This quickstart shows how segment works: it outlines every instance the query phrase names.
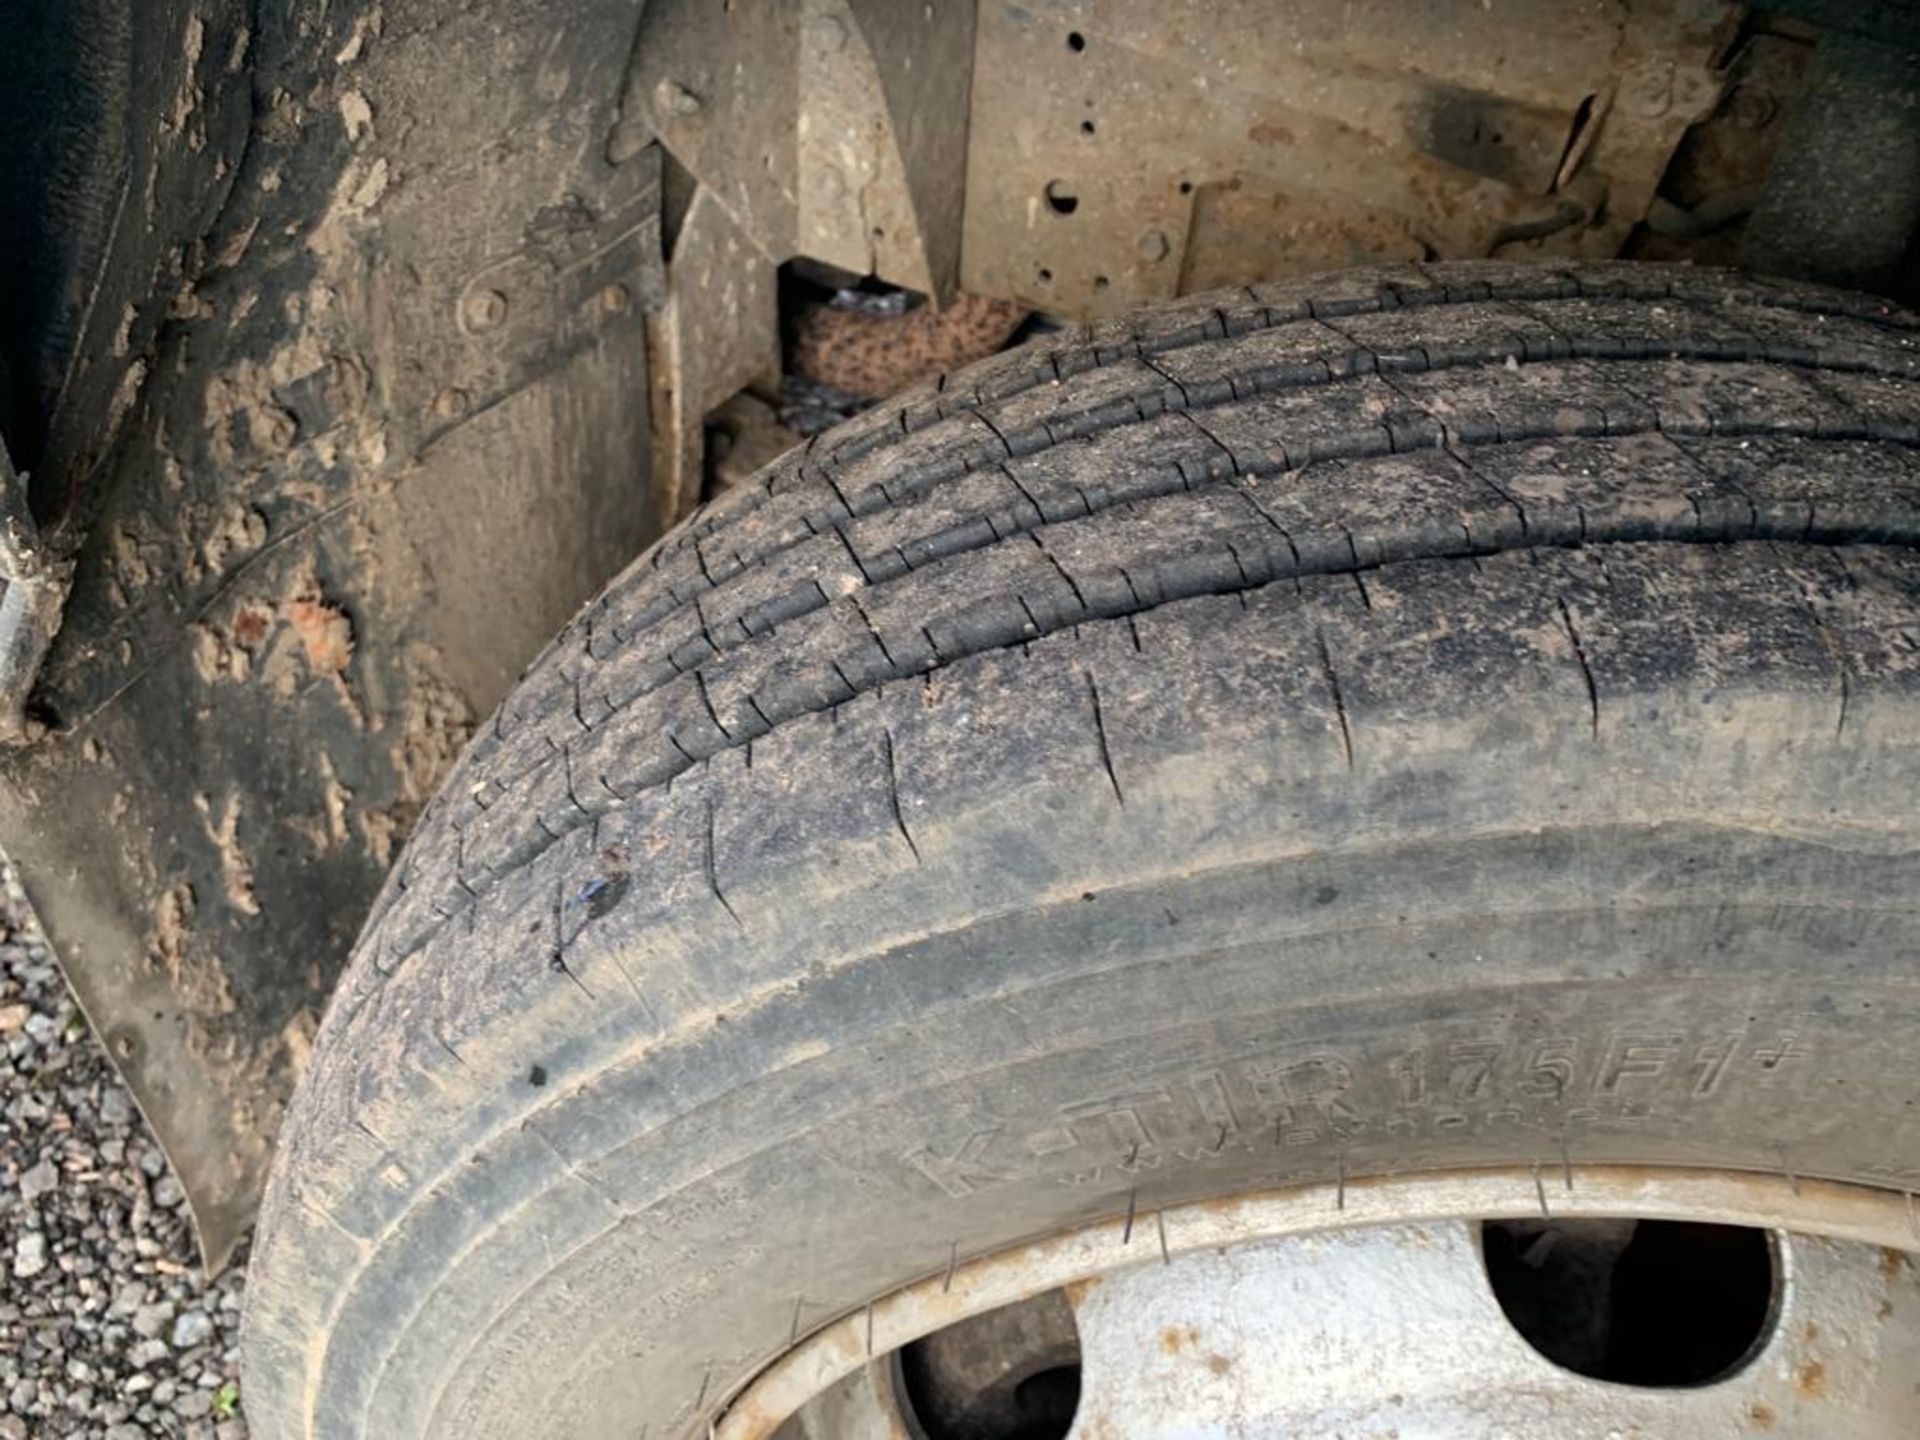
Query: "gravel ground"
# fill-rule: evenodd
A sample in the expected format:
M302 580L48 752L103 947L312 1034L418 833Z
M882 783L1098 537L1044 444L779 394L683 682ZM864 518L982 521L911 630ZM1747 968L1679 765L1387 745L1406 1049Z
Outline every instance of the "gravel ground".
M0 875L0 1165L0 1440L80 1436L116 1440L244 1440L237 1377L243 1259L210 1286L201 1281L182 1190L79 1012L9 873Z

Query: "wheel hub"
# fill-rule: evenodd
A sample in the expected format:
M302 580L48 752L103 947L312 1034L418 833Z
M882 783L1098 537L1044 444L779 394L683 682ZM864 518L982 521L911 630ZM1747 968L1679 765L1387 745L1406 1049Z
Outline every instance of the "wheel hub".
M1910 1436L1920 1424L1920 1276L1905 1250L1920 1232L1911 1196L1792 1178L1701 1172L1594 1169L1550 1187L1538 1172L1488 1172L1357 1182L1142 1212L956 1266L817 1331L764 1371L718 1418L719 1439L941 1439L915 1415L898 1352L911 1341L952 1334L1019 1303L1069 1306L1078 1337L1080 1389L1069 1440L1253 1440L1314 1435L1475 1438L1537 1433L1595 1440L1627 1435L1700 1436L1732 1434ZM1752 1330L1708 1372L1678 1383L1632 1384L1580 1369L1560 1341L1529 1330L1483 1258L1482 1220L1532 1220L1521 1263L1539 1267L1553 1244L1576 1244L1555 1223L1579 1216L1648 1220L1749 1226L1769 1233L1770 1272ZM1704 1315L1734 1302L1728 1283L1668 1269L1670 1310L1697 1303ZM1685 1338L1692 1320L1653 1312L1656 1331Z

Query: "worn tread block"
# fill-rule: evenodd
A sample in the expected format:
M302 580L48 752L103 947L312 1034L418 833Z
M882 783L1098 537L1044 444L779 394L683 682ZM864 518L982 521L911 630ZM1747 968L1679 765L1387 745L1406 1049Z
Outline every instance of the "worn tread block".
M1208 411L1200 419L1206 433L1229 452L1238 470L1251 475L1298 468L1317 460L1388 454L1396 448L1392 420L1418 409L1406 401L1395 384L1373 375L1363 375L1307 390L1285 390L1236 401Z
M1806 540L1825 542L1845 538L1858 542L1912 544L1920 533L1920 452L1910 446L1880 441L1839 442L1832 447L1832 467L1809 467L1801 443L1784 437L1762 436L1735 439L1688 437L1675 442L1694 463L1726 489L1747 501L1765 521L1770 534L1792 539L1797 525Z
M1512 499L1524 515L1530 533L1576 541L1590 532L1629 540L1730 538L1753 530L1751 500L1733 481L1702 468L1682 444L1656 431L1626 437L1603 439L1533 440L1476 448L1468 454L1474 473Z

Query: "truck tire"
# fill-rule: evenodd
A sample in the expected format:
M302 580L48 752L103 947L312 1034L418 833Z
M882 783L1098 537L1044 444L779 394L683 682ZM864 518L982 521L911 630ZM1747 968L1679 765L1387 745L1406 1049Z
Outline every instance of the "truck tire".
M285 1127L249 1282L246 1408L264 1438L701 1436L730 1393L814 1326L962 1258L1095 1218L1266 1187L1514 1162L1709 1166L1911 1187L1920 1167L1920 843L1920 321L1870 299L1687 268L1447 264L1364 270L1232 293L1053 335L911 393L809 443L670 533L567 627L475 742L404 851L333 1002Z

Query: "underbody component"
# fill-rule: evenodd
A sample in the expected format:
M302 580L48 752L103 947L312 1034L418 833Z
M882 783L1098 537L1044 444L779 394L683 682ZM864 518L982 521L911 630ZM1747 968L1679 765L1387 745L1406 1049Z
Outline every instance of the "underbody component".
M1645 13L1625 6L1545 5L1515 46L1512 16L1473 4L1348 6L1335 17L1314 4L1209 6L1204 23L1137 0L1048 0L1041 4L919 7L855 0L729 8L669 0L647 9L626 108L648 114L688 185L669 268L669 301L652 328L656 481L671 519L699 500L701 420L779 364L771 322L776 267L799 256L926 294L936 308L963 290L1080 320L1211 288L1386 258L1612 256L1646 216L1676 145L1719 101L1741 11L1724 0L1675 0Z
M1718 0L1680 0L1656 6L1549 4L1528 9L1525 43L1515 43L1513 12L1475 3L1409 6L1393 0L1341 5L1243 0L1208 6L1205 22L1153 0L1044 0L1029 5L982 5L975 64L962 285L1070 315L1107 315L1181 294L1386 258L1613 256L1646 211L1677 143L1716 104L1739 10Z
M937 305L952 296L958 276L974 13L973 4L907 5L885 0L829 0L716 7L701 0L661 0L645 7L625 106L648 117L689 182L668 267L668 299L651 328L655 481L667 522L680 518L700 501L704 418L735 393L780 368L775 279L778 265L799 254L924 293Z

